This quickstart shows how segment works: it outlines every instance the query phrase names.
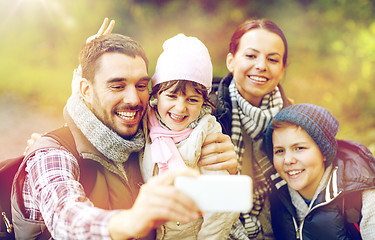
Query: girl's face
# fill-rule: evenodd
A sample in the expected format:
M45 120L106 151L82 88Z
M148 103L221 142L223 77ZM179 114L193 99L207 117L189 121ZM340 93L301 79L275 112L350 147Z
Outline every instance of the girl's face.
M230 72L232 72L235 80L236 86L241 96L254 106L259 107L261 103L262 98L276 87L283 75L285 68L283 65L283 59L285 48L282 39L277 34L261 29L255 29L247 32L241 37L237 52L235 54L229 53L227 56L227 67Z
M187 128L187 126L198 118L203 104L203 96L196 91L192 84L187 84L186 88L185 95L181 92L173 93L175 86L162 92L157 96L158 102L157 106L158 112L163 122L166 126L172 130L179 131Z
M324 174L325 168L324 163L326 160L315 141L311 138L307 132L301 128L294 126L287 126L289 127L278 128L273 131L273 160L275 168L280 175L288 184L292 188L297 191L306 199L311 200Z

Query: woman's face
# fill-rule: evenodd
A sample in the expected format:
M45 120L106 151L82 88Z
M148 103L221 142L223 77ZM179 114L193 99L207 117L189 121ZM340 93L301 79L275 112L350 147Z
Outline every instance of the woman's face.
M242 36L236 54L234 55L230 53L227 56L227 66L229 71L232 72L235 80L236 86L241 96L254 106L260 106L262 98L276 87L283 75L285 68L283 65L283 58L285 50L282 39L276 34L262 29L255 29L249 31Z

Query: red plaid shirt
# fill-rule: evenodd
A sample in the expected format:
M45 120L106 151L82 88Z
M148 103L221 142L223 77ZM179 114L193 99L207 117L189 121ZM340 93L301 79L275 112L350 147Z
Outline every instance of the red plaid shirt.
M82 186L78 181L80 173L78 163L71 153L63 150L51 149L37 151L35 156L28 160L26 169L27 174L24 185L23 194L26 211L26 218L33 220L43 220L54 239L110 239L108 228L108 223L110 219L117 211L108 211L94 207L90 200L86 197Z

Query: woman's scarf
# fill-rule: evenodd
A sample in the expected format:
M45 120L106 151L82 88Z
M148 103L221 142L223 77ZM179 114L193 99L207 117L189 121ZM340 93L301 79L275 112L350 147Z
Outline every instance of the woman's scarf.
M270 93L265 95L259 108L253 106L242 97L239 93L235 85L234 79L229 86L229 92L232 104L232 140L235 146L235 149L239 163L239 169L242 165L242 155L244 151L243 141L242 136L242 127L251 138L256 140L262 137L268 125L275 115L282 109L283 103L279 89L277 87Z
M271 174L273 167L268 158L264 155L255 151L260 151L263 135L270 122L277 113L282 109L283 103L279 89L277 87L271 92L263 97L260 108L254 107L240 95L235 85L235 81L233 79L229 86L229 92L232 104L232 135L231 137L234 144L239 166L239 172L241 172L242 160L242 156L245 149L242 133L242 127L250 137L250 138L255 140L252 155L255 156L254 163L254 179L257 184L253 191L253 207L250 212L241 214L241 218L243 222L249 238L255 238L261 231L261 225L258 219L259 214L262 210L266 197L271 190L272 183L269 177Z

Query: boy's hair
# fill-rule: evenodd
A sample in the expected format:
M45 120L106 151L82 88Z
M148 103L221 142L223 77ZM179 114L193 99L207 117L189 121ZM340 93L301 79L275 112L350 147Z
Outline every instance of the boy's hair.
M298 129L302 129L301 126L297 125L297 124L285 121L280 121L273 119L272 121L272 125L271 127L273 130L278 129L284 128L292 126L298 128Z
M99 62L97 61L103 54L108 53L120 53L134 58L138 56L142 58L146 64L146 68L148 68L148 60L146 56L145 52L141 45L136 41L129 37L119 34L110 34L108 35L104 35L93 40L85 45L81 51L79 60L82 68L82 77L87 79L88 81L93 82L97 70L100 66Z
M173 80L171 81L163 82L156 85L152 88L152 91L150 95L154 97L154 98L159 94L175 86L174 90L172 92L173 94L181 92L184 96L186 93L186 88L190 83L198 94L202 95L203 99L203 106L205 106L210 107L214 112L215 108L214 104L210 101L209 97L208 90L206 87L201 84L192 81L186 80Z

